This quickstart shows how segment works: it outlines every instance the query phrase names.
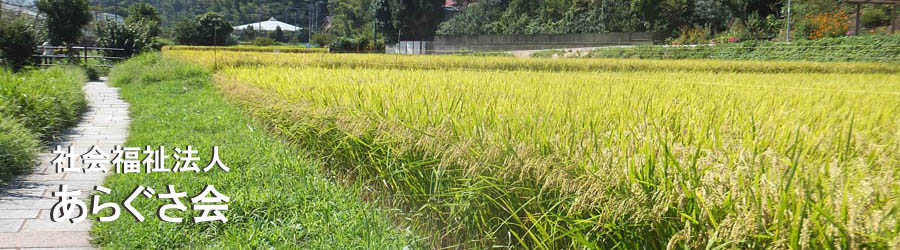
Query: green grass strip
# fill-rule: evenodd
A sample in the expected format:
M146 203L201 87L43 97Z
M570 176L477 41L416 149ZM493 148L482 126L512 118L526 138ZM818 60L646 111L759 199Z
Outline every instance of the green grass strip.
M194 223L190 217L199 215L201 211L169 212L169 216L179 216L185 219L183 223L168 223L156 218L157 209L170 201L166 199L139 197L132 204L148 219L141 223L124 211L114 222L95 222L92 232L95 242L104 248L127 249L172 249L176 248L223 249L259 249L263 248L298 249L401 249L407 246L417 248L415 237L393 226L383 211L366 205L360 198L360 188L338 185L320 176L317 165L306 158L295 148L267 134L263 127L228 103L212 85L210 73L202 68L164 59L157 54L148 54L133 59L115 68L111 74L111 83L121 88L122 97L130 104L131 126L127 145L136 147L165 145L168 149L190 145L200 150L201 166L208 162L213 145L220 146L221 160L232 169L228 172L218 170L202 173L115 174L107 178L105 186L112 189L112 194L102 196L100 201L123 201L137 185L150 186L158 192L166 193L166 184L175 185L176 192L187 192L189 197L196 195L208 184L214 185L219 192L230 197L227 223L216 222ZM188 199L183 199L184 204L190 206Z

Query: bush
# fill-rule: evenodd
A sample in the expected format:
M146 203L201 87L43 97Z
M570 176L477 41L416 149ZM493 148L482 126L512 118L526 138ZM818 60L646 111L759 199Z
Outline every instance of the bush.
M13 71L17 71L26 65L30 64L32 60L32 55L35 51L37 42L32 31L24 20L20 19L9 23L0 24L0 51L2 51L2 56L6 61L8 65Z
M270 38L266 37L256 37L252 42L253 45L260 46L268 46L275 45L276 43L276 41Z
M709 43L709 32L707 29L698 27L693 27L689 28L681 28L679 37L672 41L671 44L676 45L701 44L705 44Z
M850 30L854 35L857 31L851 29L851 16L842 10L837 10L835 11L821 13L805 17L810 24L811 28L809 34L807 35L809 39L815 39L835 37L846 35Z
M160 51L163 47L168 46L175 45L174 41L172 41L168 39L159 37L155 37L152 44L151 45L151 49L156 51Z
M97 66L87 65L81 65L81 66L85 72L88 79L92 81L96 81L99 80L100 76L99 69L98 71Z
M339 37L328 45L329 52L364 52L369 51L371 47L371 43L369 39L365 37L360 38L344 37Z
M81 112L87 105L82 88L86 78L85 73L82 69L74 67L55 67L42 70L37 70L14 74L7 72L2 72L0 76L0 115L5 115L17 120L26 128L36 134L39 138L47 140L52 138L67 127L75 124Z
M33 165L39 150L39 143L35 135L13 119L6 116L0 115L0 180L7 179L12 176L23 172Z
M272 39L278 42L286 42L286 37L284 32L280 27L276 27L276 29L273 33L272 31L271 37Z
M866 6L862 11L861 22L863 27L870 28L875 28L881 26L886 26L890 25L890 15L888 9L881 6L876 5L874 6Z
M149 28L149 34L151 37L159 35L160 31L159 25L160 21L159 15L157 9L150 4L138 2L139 3L134 3L130 6L129 6L127 19L125 19L125 23L129 24L142 23L150 23L155 24Z
M322 47L331 44L336 39L334 35L329 34L325 33L319 33L317 34L313 34L311 38L311 42L312 44L316 44L320 47Z

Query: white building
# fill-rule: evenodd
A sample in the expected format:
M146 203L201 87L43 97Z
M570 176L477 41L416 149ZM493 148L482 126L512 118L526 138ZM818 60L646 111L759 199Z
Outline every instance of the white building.
M303 30L303 28L288 24L277 20L273 17L272 17L266 21L236 26L232 27L236 31L244 30L252 26L254 30L258 31L262 30L263 31L275 31L277 27L280 27L282 31L298 31Z

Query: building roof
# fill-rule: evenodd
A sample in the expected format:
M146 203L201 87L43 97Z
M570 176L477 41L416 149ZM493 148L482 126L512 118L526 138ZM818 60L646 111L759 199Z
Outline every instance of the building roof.
M278 21L273 17L268 20L261 22L246 24L244 25L234 26L233 29L238 30L242 30L246 29L251 26L252 26L254 30L273 31L278 27L282 27L280 28L284 31L296 31L304 29L293 25Z

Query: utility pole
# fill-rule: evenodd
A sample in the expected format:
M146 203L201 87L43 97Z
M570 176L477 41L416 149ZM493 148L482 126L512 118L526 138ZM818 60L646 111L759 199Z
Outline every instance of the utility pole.
M307 18L308 20L308 29L307 27L308 34L307 47L311 47L311 41L312 23L312 8L308 8L307 10L308 14Z
M378 51L377 50L377 33L378 17L377 12L378 14L378 7L377 5L373 5L373 43L372 52ZM375 3L377 4L377 0Z
M256 32L262 32L261 25L262 20L261 15L261 4L260 0L257 0L257 6L258 4L257 11L258 27L258 31Z
M891 34L895 33L896 30L898 30L896 18L896 10L898 6L898 4L894 3L891 8L890 21L890 28L891 26L890 32Z
M791 16L791 0L788 0L787 7L786 30L786 42L790 42L791 30L791 20L790 22Z
M321 2L316 2L315 7L314 24L317 29L318 29L319 21L318 22L319 12L319 3Z
M861 3L856 3L855 10L855 19L854 26L855 24L854 33L855 36L859 36L860 30L860 25L861 7Z

